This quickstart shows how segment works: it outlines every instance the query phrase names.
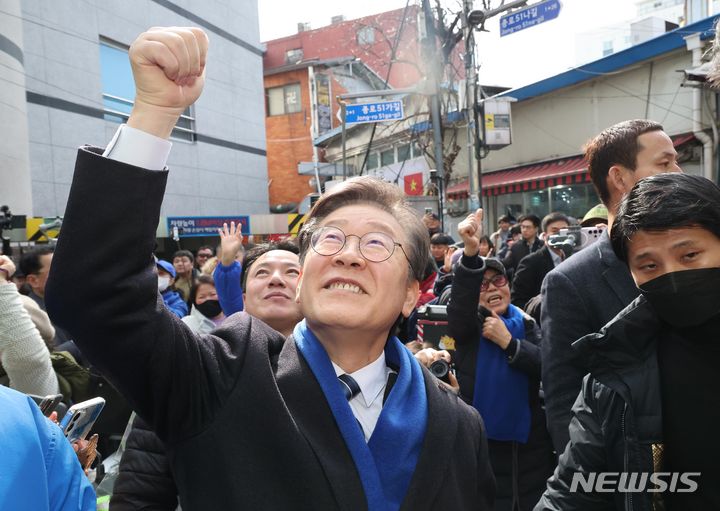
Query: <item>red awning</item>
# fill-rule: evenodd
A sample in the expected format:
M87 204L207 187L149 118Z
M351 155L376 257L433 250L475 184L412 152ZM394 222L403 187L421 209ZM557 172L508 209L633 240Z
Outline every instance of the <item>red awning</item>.
M542 189L562 184L569 184L589 181L586 164L582 156L531 165L484 174L482 182L483 194L485 196ZM466 180L447 188L446 193L450 195L460 196L468 194L468 181Z
M591 181L587 168L587 164L582 156L562 159L487 173L482 176L483 196L499 195L510 193L528 191L561 185L566 185ZM467 196L469 189L468 179L446 188L446 194L452 198L461 198ZM677 147L693 139L694 135L690 133L672 137L674 145Z

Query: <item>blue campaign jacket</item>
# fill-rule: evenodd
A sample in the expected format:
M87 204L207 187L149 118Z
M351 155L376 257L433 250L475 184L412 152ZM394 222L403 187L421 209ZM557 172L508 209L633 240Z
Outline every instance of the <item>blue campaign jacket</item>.
M188 307L186 303L178 292L171 289L166 289L161 295L166 306L169 310L179 317L182 318L188 314Z
M225 315L229 316L234 313L244 310L243 295L240 280L242 271L242 267L239 262L235 261L230 266L224 266L221 262L217 265L213 275L220 305Z
M96 510L96 495L89 481L85 476L70 444L64 437L61 429L43 416L30 397L0 385L0 484L0 510Z

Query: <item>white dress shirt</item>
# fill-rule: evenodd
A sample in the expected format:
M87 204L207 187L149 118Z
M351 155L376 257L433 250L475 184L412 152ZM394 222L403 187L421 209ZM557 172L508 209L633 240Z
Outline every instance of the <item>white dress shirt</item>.
M352 373L348 373L358 384L360 388L360 393L352 398L349 403L354 415L362 428L366 442L370 439L376 425L383 406L383 397L387 382L388 374L393 371L386 365L384 351L374 362ZM333 367L337 376L347 373L345 371L333 362Z
M118 161L150 170L163 170L166 166L167 161L172 145L169 141L123 124L119 127L114 136L104 151L103 156Z

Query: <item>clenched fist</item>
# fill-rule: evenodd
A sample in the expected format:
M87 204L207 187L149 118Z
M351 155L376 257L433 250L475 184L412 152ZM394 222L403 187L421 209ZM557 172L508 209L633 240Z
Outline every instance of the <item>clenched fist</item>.
M458 233L464 243L464 255L471 257L477 255L479 251L479 242L482 235L482 227L483 213L482 209L478 209L477 211L468 215L458 226Z
M197 100L203 90L208 43L208 37L202 29L191 27L153 27L139 36L130 47L129 55L136 88L135 103L127 125L163 138L168 138L179 117L185 109Z

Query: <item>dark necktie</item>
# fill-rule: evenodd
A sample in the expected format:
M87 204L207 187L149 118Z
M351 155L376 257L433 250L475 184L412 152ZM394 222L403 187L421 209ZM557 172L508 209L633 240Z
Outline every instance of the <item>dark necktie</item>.
M338 376L338 377L345 396L348 401L349 401L358 394L359 394L361 390L358 384L350 375L346 374L342 374Z

